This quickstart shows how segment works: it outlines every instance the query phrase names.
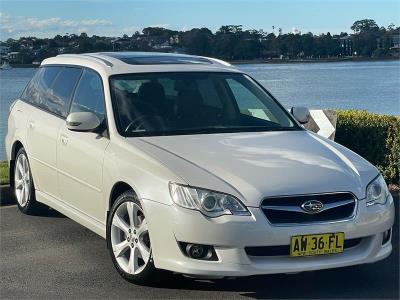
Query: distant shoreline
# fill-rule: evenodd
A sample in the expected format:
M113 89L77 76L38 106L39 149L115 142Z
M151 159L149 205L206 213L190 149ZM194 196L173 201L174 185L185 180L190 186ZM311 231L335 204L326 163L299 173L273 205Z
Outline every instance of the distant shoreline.
M11 64L9 65L13 68L37 68L41 65L39 64Z
M364 57L348 57L344 58L335 58L313 59L266 59L244 60L240 60L228 61L231 63L236 65L245 64L286 64L307 63L320 63L343 62L355 62L378 61L389 61L400 60L400 57L382 57L378 58Z
M265 59L243 60L232 60L227 62L235 65L248 64L286 64L307 63L319 63L342 62L355 62L378 61L389 61L400 60L400 57L382 57L378 58L362 57L347 57L345 58L334 58L312 59ZM10 64L14 68L36 68L41 65L35 64Z

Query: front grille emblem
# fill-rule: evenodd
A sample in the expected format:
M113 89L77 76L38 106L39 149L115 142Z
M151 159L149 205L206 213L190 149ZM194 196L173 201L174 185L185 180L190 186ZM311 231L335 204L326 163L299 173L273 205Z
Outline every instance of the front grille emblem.
M323 203L317 200L311 200L305 202L300 206L306 213L313 214L318 213L322 211L324 207Z

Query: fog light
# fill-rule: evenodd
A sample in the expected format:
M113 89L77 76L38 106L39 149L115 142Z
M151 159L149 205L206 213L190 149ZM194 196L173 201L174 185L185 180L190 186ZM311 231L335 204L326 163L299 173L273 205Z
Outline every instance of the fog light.
M186 247L186 251L189 257L196 259L200 259L204 257L207 253L206 249L207 250L205 246L196 244L188 244Z
M184 254L189 257L193 259L204 260L215 261L219 260L216 254L213 246L207 245L195 244L191 243L179 242L179 245L183 253Z
M383 245L385 244L390 240L391 236L391 229L388 230L383 233L382 244Z

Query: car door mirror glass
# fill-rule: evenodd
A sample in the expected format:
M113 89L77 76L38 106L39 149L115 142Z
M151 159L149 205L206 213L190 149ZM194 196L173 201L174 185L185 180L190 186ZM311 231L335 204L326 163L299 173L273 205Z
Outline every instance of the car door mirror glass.
M96 130L100 125L101 123L98 117L94 113L90 112L73 112L68 115L68 116L66 120L66 124L68 129L72 131L88 132Z

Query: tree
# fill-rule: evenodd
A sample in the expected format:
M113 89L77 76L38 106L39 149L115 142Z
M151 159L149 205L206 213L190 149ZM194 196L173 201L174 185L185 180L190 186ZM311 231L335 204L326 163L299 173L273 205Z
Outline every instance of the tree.
M203 56L211 55L212 53L213 34L209 29L205 28L197 29L199 28L195 28L182 34L182 46L185 47L188 52L193 54L200 55L205 55Z
M24 61L29 61L32 57L37 60L56 55L58 48L63 47L63 53L83 53L91 51L153 51L164 47L154 47L162 45L169 51L184 51L190 54L209 56L231 60L245 60L264 58L276 58L282 55L289 58L318 57L330 57L357 52L358 55L369 56L382 56L393 55L392 47L395 36L400 34L400 28L391 23L387 28L378 26L374 20L370 19L357 20L351 27L355 34L348 35L345 31L337 35L332 35L328 32L317 36L311 33L301 34L283 33L280 27L272 25L272 32L268 34L261 29L257 30L253 29L244 30L242 25L223 25L214 33L207 28L195 28L184 31L175 31L160 27L147 27L143 29L143 33L136 31L131 37L125 34L118 38L103 37L94 35L90 37L85 33L67 33L50 38L21 37L17 40L9 39L1 44L10 47L10 51L18 51L25 55Z
M358 53L363 56L371 56L377 47L377 39L385 33L386 31L383 27L382 31L373 19L365 19L354 22L351 28L356 34L354 42L354 50Z
M395 31L396 27L395 28L395 24L391 23L387 28L387 32L388 31L390 32Z
M157 27L147 27L142 30L142 32L143 34L149 36L161 36L167 33L171 32L171 30L165 28Z
M351 28L354 32L355 33L361 33L373 31L378 31L379 29L379 27L373 19L365 19L361 20L355 21L351 27Z
M82 32L79 37L82 39L87 39L88 37L88 35L84 32Z
M226 26L221 26L217 33L228 34L233 34L237 33L242 32L242 25L224 25Z

